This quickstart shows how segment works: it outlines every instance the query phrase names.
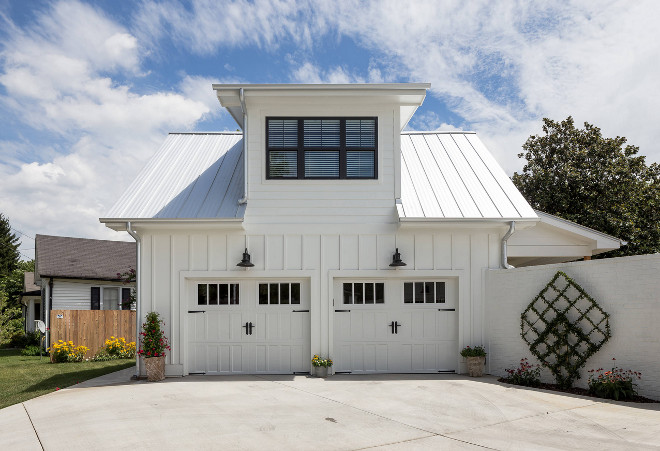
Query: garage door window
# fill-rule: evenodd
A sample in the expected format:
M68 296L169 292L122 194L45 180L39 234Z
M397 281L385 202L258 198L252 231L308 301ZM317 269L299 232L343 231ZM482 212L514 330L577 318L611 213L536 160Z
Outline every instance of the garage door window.
M445 282L404 282L404 303L410 304L437 303L445 303Z
M300 283L263 283L259 285L259 305L270 305L300 304Z
M198 284L198 305L238 305L240 300L239 297L239 284Z
M380 282L376 283L370 282L360 282L356 283L343 283L343 304L384 304L384 283Z

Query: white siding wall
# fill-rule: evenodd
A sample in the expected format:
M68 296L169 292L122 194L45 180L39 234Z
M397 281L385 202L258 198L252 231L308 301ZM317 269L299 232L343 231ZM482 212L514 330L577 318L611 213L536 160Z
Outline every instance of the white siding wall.
M119 282L80 280L54 279L53 283L52 306L52 310L89 310L91 305L91 287L95 286L102 287L127 287L123 283Z
M392 223L396 221L395 198L395 161L400 158L400 138L398 126L398 108L391 103L385 104L366 97L309 99L302 98L298 100L287 98L286 106L281 106L281 99L276 100L260 98L253 106L248 102L248 139L249 201L245 219L253 224L262 223L353 223L357 221L365 223ZM266 180L266 161L265 134L266 118L276 116L335 116L339 117L360 116L378 117L378 180Z
M535 362L526 344L520 336L520 316L535 296L539 293L558 271L563 271L589 293L610 316L612 337L597 354L590 359L582 371L582 378L575 385L587 388L588 369L611 368L613 356L618 367L642 372L643 377L639 384L640 394L660 400L660 342L658 338L658 325L660 321L660 302L658 298L660 291L660 254L568 263L516 269L488 271L486 279L489 353L488 364L490 374L503 376L505 368L516 368L521 358L526 357ZM555 382L549 372L544 375L544 381Z
M142 291L141 295L142 315L154 310L160 313L165 323L165 332L171 340L172 351L168 356L169 374L181 374L185 351L181 345L181 302L187 303L189 299L179 299L187 287L181 287L181 271L229 271L238 278L247 274L245 270L236 266L246 245L256 266L248 271L288 271L287 277L295 277L296 271L312 274L311 321L311 352L327 354L332 346L331 325L332 300L329 296L329 276L331 271L343 270L367 271L372 275L380 270L379 277L405 273L412 277L419 271L438 270L438 275L451 273L460 274L459 287L464 300L465 315L461 315L459 345L484 345L483 276L485 268L497 268L499 263L499 244L505 228L448 229L432 231L396 232L394 226L373 228L354 226L344 226L342 233L313 233L313 228L301 233L306 228L288 226L280 232L274 231L275 227L263 226L261 231L254 228L247 235L243 232L223 233L216 231L188 233L173 231L144 234L142 240ZM396 246L409 266L395 270L389 267Z

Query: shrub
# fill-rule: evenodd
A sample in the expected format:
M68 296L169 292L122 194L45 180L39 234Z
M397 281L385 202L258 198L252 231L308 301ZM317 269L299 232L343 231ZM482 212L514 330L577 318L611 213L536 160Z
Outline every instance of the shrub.
M624 370L615 366L609 371L605 371L601 368L597 370L589 370L590 375L588 381L589 393L598 397L617 400L633 398L637 393L633 379L641 379L641 373L630 370ZM615 361L615 357L611 360Z
M84 360L84 357L89 348L82 346L74 346L73 340L66 342L62 340L58 340L52 347L47 349L50 353L51 360L53 363L80 362Z
M313 359L312 360L312 366L317 367L330 367L333 365L333 361L329 358L325 359L320 358L318 355L314 355Z
M485 357L487 354L483 346L479 346L473 347L467 346L461 350L460 355L463 357Z
M107 354L113 358L122 359L130 359L135 358L136 346L135 342L127 342L123 337L117 338L111 335L111 338L105 341L105 346L104 348Z
M146 316L146 321L142 324L141 341L141 347L137 354L146 358L153 357L165 356L165 350L171 350L167 339L161 329L163 323L160 319L159 314L155 312L149 312Z
M9 347L14 348L24 348L28 346L39 346L41 340L41 336L38 331L25 333L21 330L15 330L9 334Z
M30 346L26 346L21 352L21 355L26 356L39 356L44 354L44 350L40 346L28 345Z
M516 369L505 369L507 376L503 378L505 382L516 385L533 387L537 387L541 384L540 377L541 368L538 364L535 366L530 363L527 358L521 359L519 367Z

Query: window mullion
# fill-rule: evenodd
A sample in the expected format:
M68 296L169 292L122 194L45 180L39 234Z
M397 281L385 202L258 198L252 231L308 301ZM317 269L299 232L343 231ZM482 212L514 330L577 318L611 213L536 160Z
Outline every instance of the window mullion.
M341 118L340 123L340 147L339 170L340 168L339 177L341 179L347 179L346 160L346 120Z
M306 178L305 170L304 151L304 132L303 119L298 119L298 130L297 155L298 175L298 179L302 179Z

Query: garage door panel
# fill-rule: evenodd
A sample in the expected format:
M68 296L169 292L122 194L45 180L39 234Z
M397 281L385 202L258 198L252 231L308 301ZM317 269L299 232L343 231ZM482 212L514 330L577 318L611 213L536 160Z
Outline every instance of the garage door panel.
M351 361L351 367L354 368L354 371L364 371L364 344L352 344L350 353Z
M434 372L444 370L455 370L457 362L457 315L455 311L443 311L447 309L453 309L456 304L455 280L426 280L421 285L417 282L391 281L385 282L385 300L368 304L350 304L350 311L337 310L334 317L335 357L335 371L359 373L367 372ZM334 289L345 294L352 290L353 299L360 299L354 287L372 283L375 287L378 282L346 279L334 281ZM409 288L407 297L403 286L414 287L412 296ZM419 302L418 294L424 295L423 302ZM393 328L392 323L399 326Z
M310 320L309 313L305 312L301 313L300 312L296 312L289 317L290 325L289 329L290 339L298 341L302 340L310 335Z
M190 347L190 372L198 373L199 372L206 372L205 345L201 344L197 344Z
M188 314L188 371L212 374L289 373L296 371L310 371L310 312L293 312L296 308L302 310L309 307L309 284L301 281L264 282L252 281L221 280L206 282L195 282L194 298L188 300L191 310ZM266 285L268 297L265 303L259 297L259 284ZM228 288L222 290L214 288L204 289L204 285ZM253 326L246 329L245 324Z
M453 341L457 335L457 316L455 312L448 312L440 311L435 314L436 322L436 337L441 340L448 340Z
M455 352L457 348L457 341L446 341L438 343L437 348L438 351L437 356L438 361L437 366L439 370L448 370L450 371L456 369L457 359Z
M189 314L189 330L193 332L192 340L197 341L202 341L206 339L207 332L207 328L206 315L202 314Z

